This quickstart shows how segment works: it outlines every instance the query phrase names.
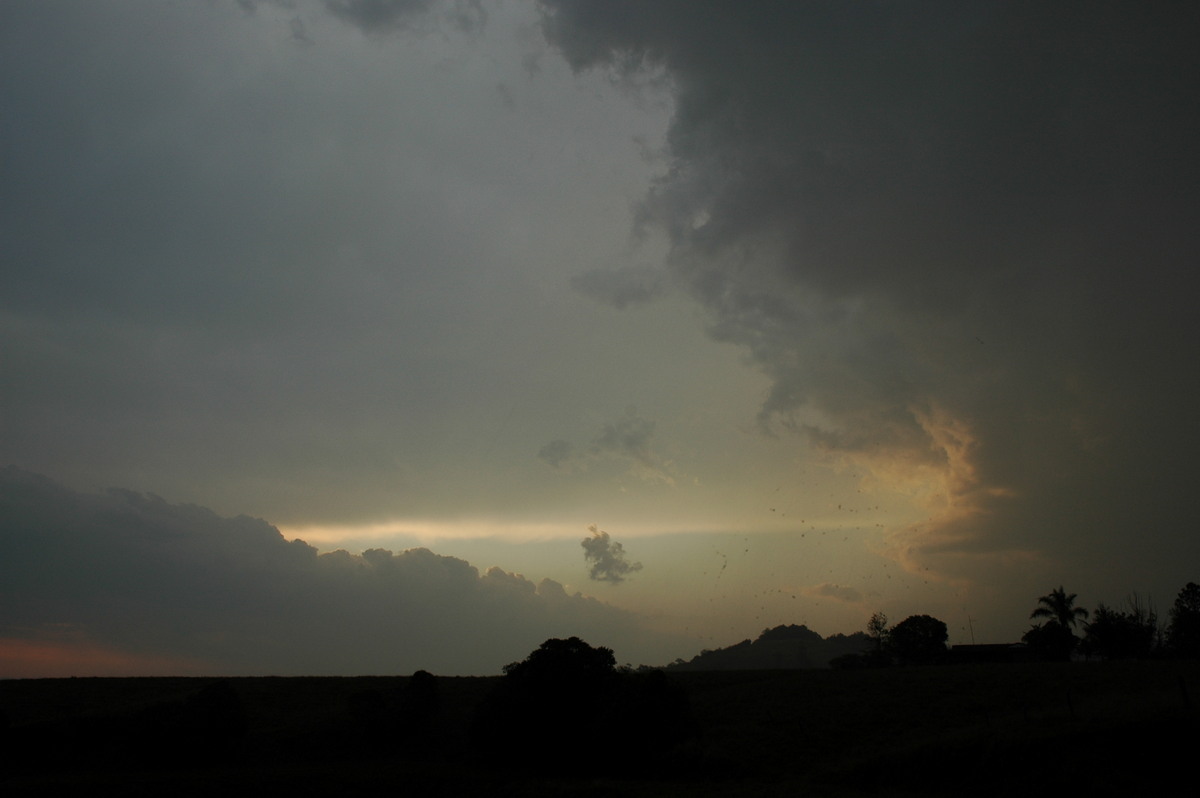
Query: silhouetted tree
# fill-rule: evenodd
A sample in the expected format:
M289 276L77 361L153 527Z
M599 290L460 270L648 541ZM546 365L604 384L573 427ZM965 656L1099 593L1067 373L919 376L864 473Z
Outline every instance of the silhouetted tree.
M889 652L889 644L891 632L887 616L881 612L876 612L870 618L867 625L867 635L873 643L872 649L861 654L862 664L867 667L883 667L891 664Z
M829 666L834 670L844 670L886 666L891 664L890 656L887 649L888 639L890 631L886 615L881 612L875 612L869 620L866 629L866 636L870 645L869 649L840 655L830 659ZM857 633L861 637L863 633Z
M1178 656L1195 658L1200 656L1200 585L1190 581L1179 593L1170 612L1170 622L1167 633L1167 641L1171 652Z
M598 751L589 741L622 739L623 765L632 772L649 767L689 734L691 722L686 695L660 671L642 673L618 669L611 648L593 647L576 637L547 640L524 660L504 666L504 678L478 711L472 733L478 750L500 764L516 767L526 764L541 772L579 773L594 770ZM586 736L563 734L563 718L574 714L586 719Z
M1147 658L1152 652L1158 637L1157 616L1153 608L1143 607L1135 595L1128 601L1129 611L1120 611L1100 603L1093 614L1090 622L1085 625L1086 633L1082 644L1085 653L1109 659Z
M886 644L889 631L887 616L881 612L876 612L870 618L867 625L867 634L874 643L876 651L882 652Z
M1076 594L1066 594L1064 588L1061 586L1038 599L1039 606L1030 614L1030 619L1047 618L1056 622L1065 629L1073 629L1079 621L1087 621L1088 611L1084 608L1074 606Z
M413 716L428 720L435 714L439 706L439 690L437 677L425 670L418 670L410 677L401 694L401 711L409 716Z
M1079 642L1073 631L1077 623L1088 618L1088 611L1084 608L1075 606L1076 594L1067 594L1061 585L1046 595L1039 597L1037 607L1031 612L1030 619L1047 619L1044 623L1034 626L1021 638L1034 652L1039 659L1054 661L1067 661Z
M602 680L615 674L616 662L612 649L602 647L593 647L576 636L565 639L548 639L524 660L506 665L503 669L506 679L515 682L523 682L544 686Z
M893 627L888 638L888 649L899 662L907 664L927 664L938 661L945 655L948 632L945 623L928 615L911 616Z

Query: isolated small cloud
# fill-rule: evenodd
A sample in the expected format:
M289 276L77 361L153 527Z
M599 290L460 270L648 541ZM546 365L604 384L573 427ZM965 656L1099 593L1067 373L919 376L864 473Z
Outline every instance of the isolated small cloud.
M589 577L596 581L606 581L616 585L623 582L628 574L642 569L642 564L628 561L622 544L611 540L609 533L599 530L595 524L588 527L591 535L580 542L585 551L585 561L591 563Z
M860 591L852 587L827 582L816 585L806 587L801 590L801 594L811 598L824 598L852 604L861 602L863 597Z
M591 450L593 454L627 459L632 462L632 472L646 481L660 481L672 486L674 482L668 466L652 449L651 444L655 430L655 422L639 417L635 408L629 407L624 416L614 422L604 424L600 432L592 441Z
M554 439L539 449L538 457L556 469L586 468L588 462L607 461L621 463L627 466L629 473L647 482L675 485L671 463L657 454L652 447L656 422L638 416L636 408L630 407L623 416L612 422L604 423L585 451L579 451L568 440Z
M615 454L638 460L646 460L650 458L650 442L654 433L655 423L637 416L635 410L630 409L625 416L615 422L605 424L592 443L593 450L597 452Z

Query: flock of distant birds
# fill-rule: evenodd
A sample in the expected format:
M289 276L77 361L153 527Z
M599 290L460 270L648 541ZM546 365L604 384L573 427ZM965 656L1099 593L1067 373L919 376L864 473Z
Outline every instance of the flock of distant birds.
M729 555L714 546L713 553L721 559L721 564L716 573L714 584L720 581L729 565ZM782 588L762 590L752 594L751 598L757 598L772 594L789 595L792 600L798 599L796 591ZM714 603L719 599L724 600L728 598L728 594L723 593L719 596L709 596L708 603ZM769 507L768 511L772 513L778 513L779 517L787 517L787 512L781 512L775 507ZM816 527L810 524L808 530L800 532L800 537L804 539L809 531L817 532ZM839 503L836 509L851 512L857 512L856 508L844 508L843 504ZM829 530L820 530L820 536L825 538L828 534ZM743 556L749 554L750 546L745 546L743 550ZM760 613L767 610L767 604L760 604ZM885 571L889 571L889 564L885 562L881 565ZM887 572L885 577L890 580L894 577L891 572ZM883 529L885 524L876 522L875 527ZM749 544L749 536L743 536L743 541ZM849 541L849 535L843 535L843 541ZM754 616L756 621L762 619L760 614ZM713 640L712 635L706 635L704 639ZM800 519L799 524L806 524L806 519ZM783 488L779 485L774 492L778 492ZM730 631L737 632L736 628L731 626ZM870 509L878 510L880 505L876 506ZM702 575L708 575L709 571L705 570ZM828 572L833 574L833 568L829 568ZM862 530L861 526L855 528L855 530ZM874 577L867 577L868 581ZM929 580L924 580L927 585Z

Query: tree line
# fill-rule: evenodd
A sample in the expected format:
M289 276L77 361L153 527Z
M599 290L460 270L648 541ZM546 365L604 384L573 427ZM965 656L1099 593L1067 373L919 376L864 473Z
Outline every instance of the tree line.
M1021 638L1041 659L1066 661L1076 654L1104 659L1131 659L1165 656L1193 658L1200 656L1200 585L1190 581L1177 595L1164 626L1153 604L1140 598L1136 593L1129 596L1121 608L1100 602L1092 612L1075 604L1077 596L1060 586L1040 598L1030 617L1042 622L1033 625Z
M1076 655L1107 660L1174 656L1186 658L1200 658L1200 586L1190 581L1179 593L1169 613L1167 624L1162 624L1153 605L1133 593L1120 608L1100 602L1092 612L1076 604L1077 594L1066 592L1062 585L1039 598L1029 618L1036 621L1021 639L1034 658L1049 661L1067 661ZM926 664L942 660L947 652L947 628L944 622L927 615L911 616L893 627L884 613L878 612L871 617L865 630L872 643L867 651L838 658L830 663L835 669L896 664Z

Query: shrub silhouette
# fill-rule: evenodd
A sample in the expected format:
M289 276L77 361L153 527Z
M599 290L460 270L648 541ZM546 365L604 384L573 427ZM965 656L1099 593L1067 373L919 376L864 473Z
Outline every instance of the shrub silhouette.
M1028 645L1036 658L1045 661L1068 661L1072 652L1078 645L1078 639L1070 630L1056 621L1052 620L1039 625L1032 626L1022 637L1022 641Z

